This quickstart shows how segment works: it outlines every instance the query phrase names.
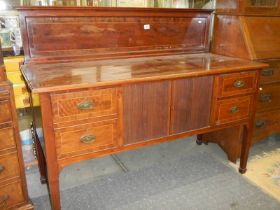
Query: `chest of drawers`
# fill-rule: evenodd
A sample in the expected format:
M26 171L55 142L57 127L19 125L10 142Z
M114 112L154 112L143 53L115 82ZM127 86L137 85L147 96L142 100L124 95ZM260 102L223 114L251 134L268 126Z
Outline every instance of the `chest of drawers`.
M19 133L17 123L12 87L10 83L4 81L0 83L0 148L0 209L33 209L28 197L23 163L21 148L19 137Z
M280 133L280 60L275 60L271 61L264 61L270 66L261 71L260 89L259 96L257 107L257 112L255 124L255 128L254 133L253 142L257 142L271 135Z

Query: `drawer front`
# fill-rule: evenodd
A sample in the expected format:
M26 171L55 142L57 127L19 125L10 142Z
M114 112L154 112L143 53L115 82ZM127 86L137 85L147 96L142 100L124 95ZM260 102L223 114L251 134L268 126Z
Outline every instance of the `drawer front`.
M257 73L255 72L241 72L243 73L238 73L222 75L217 77L219 85L218 86L219 90L218 93L218 97L225 97L243 94L251 93L255 91L256 91L256 85Z
M0 151L6 149L14 148L16 147L15 142L14 133L13 128L3 128L1 129L0 130Z
M14 84L23 84L24 86L24 80L22 75L20 71L16 71L18 72L7 72L7 77L11 83L12 82Z
M270 67L264 68L261 72L261 76L260 80L261 84L264 84L276 82L280 82L280 60L278 61L274 61L268 62L269 66Z
M0 186L0 209L4 209L9 208L16 205L24 202L24 196L22 190L21 183L19 182L15 183L9 184L8 185Z
M10 103L9 99L3 99L5 100L0 100L0 123L3 123L12 121L12 115L11 110Z
M245 97L240 97L232 99L228 99L217 101L216 109L216 123L217 125L245 119L249 117L250 109L252 100L252 96L247 96Z
M86 124L66 128L58 129L55 133L57 152L59 157L69 156L74 155L78 155L100 151L117 147L118 143L117 138L117 118L112 120L104 121L96 123Z
M280 108L280 83L272 83L274 84L270 84L262 85L260 88L259 97L257 107L257 111L263 111L274 110Z
M11 153L13 154L9 154L1 156L0 157L0 181L10 178L17 177L15 176L19 176L19 165L18 160L17 153Z
M260 140L264 139L273 134L279 134L280 132L280 110L275 110L275 111L259 113L256 114L255 125L253 138L253 142L256 142Z
M54 117L54 122L65 121L72 121L80 119L84 119L111 115L117 113L117 91L114 87L109 89L95 90L88 90L76 92L56 94L51 95Z

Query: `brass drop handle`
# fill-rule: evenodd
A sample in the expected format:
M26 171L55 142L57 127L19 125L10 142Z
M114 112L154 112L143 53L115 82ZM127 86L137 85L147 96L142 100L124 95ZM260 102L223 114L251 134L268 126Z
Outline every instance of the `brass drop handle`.
M81 137L80 140L82 143L87 143L85 144L91 143L96 141L96 136L94 135L88 135Z
M230 111L232 114L236 113L240 111L238 107L237 106L233 106L230 110Z
M9 195L8 194L4 194L1 198L0 196L0 207L6 207L8 199L9 199Z
M256 128L264 128L266 126L266 122L264 121L257 121L255 125Z
M261 93L260 96L259 100L261 101L259 102L270 102L272 97L272 94L268 93Z
M0 173L2 173L5 169L6 168L2 165L0 165Z
M94 106L94 102L89 100L85 100L87 101L84 101L78 104L77 107L78 109L83 110L88 110L93 108Z
M233 85L235 88L240 88L244 87L246 83L244 82L246 81L240 80L236 80Z
M273 68L266 68L262 70L261 73L262 76L271 76L275 73L274 72Z

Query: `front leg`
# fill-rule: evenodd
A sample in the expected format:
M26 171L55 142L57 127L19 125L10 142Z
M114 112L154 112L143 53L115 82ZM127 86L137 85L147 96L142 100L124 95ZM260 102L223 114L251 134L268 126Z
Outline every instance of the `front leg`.
M53 125L53 117L52 113L53 113L51 104L50 95L45 93L40 95L41 110L42 116L43 128L44 136L44 140L46 155L47 170L48 182L48 186L49 192L52 208L54 210L60 210L61 208L60 203L59 180L59 170L57 157L56 150L55 137Z
M249 124L244 126L243 136L242 143L241 151L240 164L239 171L242 175L243 174L246 172L247 168L247 162L249 154L249 152L251 144L252 136L253 132L253 128L252 125Z

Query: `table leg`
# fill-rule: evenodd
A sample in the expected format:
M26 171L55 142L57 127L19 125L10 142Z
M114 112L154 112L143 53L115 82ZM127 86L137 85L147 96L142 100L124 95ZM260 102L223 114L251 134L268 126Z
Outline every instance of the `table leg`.
M47 172L48 180L49 193L52 207L53 210L61 210L60 203L59 180L59 170L56 151L55 137L53 125L53 120L51 102L50 95L45 93L41 94L40 95L40 99L42 118L44 136L44 140L46 155Z
M251 143L253 129L251 125L245 125L244 128L243 132L243 136L241 152L240 163L239 171L242 175L243 174L246 172L247 168L247 162L249 154L250 147Z

